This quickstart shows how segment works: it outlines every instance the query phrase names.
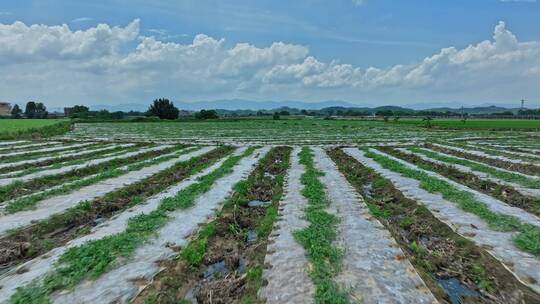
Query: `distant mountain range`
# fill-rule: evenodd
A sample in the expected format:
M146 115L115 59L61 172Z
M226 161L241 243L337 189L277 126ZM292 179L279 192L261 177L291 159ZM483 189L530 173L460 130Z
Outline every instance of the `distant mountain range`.
M237 110L270 110L286 106L286 107L310 110L316 110L328 107L336 106L349 107L355 107L355 105L351 103L343 101L329 101L310 103L311 102L291 101L254 101L239 99L231 99L229 100L201 101L199 102L174 102L175 106L182 110L195 111L203 109L219 109L232 111ZM94 105L90 106L90 110L100 110L105 109L109 111L127 111L131 110L136 111L146 111L149 105L137 104L123 104L121 105Z
M336 110L351 109L358 111L375 112L381 110L387 110L408 112L412 112L420 110L443 112L449 111L454 112L461 112L461 108L447 107L433 107L434 104L415 104L403 106L382 106L374 107L362 106L349 102L338 100L334 100L319 102L285 101L253 101L241 99L229 99L223 100L192 102L174 102L177 107L182 110L193 111L197 111L203 109L216 109L222 112L231 112L233 111L247 113L262 110L270 111L275 110L298 110L303 109L308 110L325 110L332 109ZM492 105L484 104L480 106L467 107L462 110L466 113L473 114L484 114L497 113L507 111L517 112L519 108L511 104L498 104ZM131 104L111 105L94 105L90 106L90 110L127 111L138 111L143 112L147 110L149 105L147 104L129 103ZM529 103L528 108L539 108L539 105L530 105Z

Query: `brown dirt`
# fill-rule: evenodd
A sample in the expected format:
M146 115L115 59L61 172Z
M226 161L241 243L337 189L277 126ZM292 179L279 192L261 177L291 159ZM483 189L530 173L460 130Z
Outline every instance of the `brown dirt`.
M52 187L76 180L82 177L103 172L140 161L157 157L178 149L178 147L173 147L155 151L150 151L140 154L124 158L110 160L106 162L91 166L85 167L51 176L45 176L23 182L17 182L18 184L16 188L9 185L0 188L0 192L2 195L0 201L7 201L25 195L31 194L37 191L46 190Z
M262 269L267 243L267 235L258 235L257 240L252 242L247 241L246 233L258 229L267 211L267 207L249 207L246 203L252 200L272 201L271 208L278 208L279 200L282 190L277 177L285 173L283 162L288 159L291 149L287 147L278 147L271 150L263 162L258 165L248 178L250 187L244 195L235 192L212 223L216 225L216 234L208 238L208 246L203 261L200 266L192 267L182 258L166 264L164 269L153 281L132 303L179 303L180 300L190 296L199 303L238 303L249 298L250 303L257 302L256 293L259 287L258 283L249 277L249 271L257 268ZM213 265L219 262L224 262L227 271L221 275L213 276L205 276L205 272Z
M468 299L463 299L464 303L540 303L540 296L522 284L499 262L483 249L477 246L471 241L455 233L446 225L434 217L428 209L414 201L406 198L393 184L345 153L340 149L333 149L328 153L349 181L365 199L372 212L391 233L430 289L440 302L449 303L448 294L441 287L435 278L456 278L464 285L477 292L482 296Z
M105 151L101 151L94 153L86 155L82 157L78 155L64 157L60 157L53 159L46 160L28 164L23 164L15 166L0 168L0 174L3 174L16 171L30 168L41 167L52 165L56 163L74 160L89 159L94 156L109 153L112 151L110 149ZM142 144L137 144L136 148L137 147L147 146Z
M191 175L195 169L206 163L213 163L231 151L230 147L215 149L197 158L188 164L176 165L170 168L136 183L117 190L87 203L85 208L76 208L68 209L65 213L54 215L50 218L36 223L31 226L19 229L0 239L0 269L11 267L36 257L56 247L62 246L69 241L88 233L92 227L134 204L133 198L146 198L162 191L168 187L183 180Z
M427 148L447 154L452 155L459 157L477 161L497 167L530 175L540 176L540 167L530 164L521 164L509 162L501 160L484 157L476 155L469 153L448 149L430 144L423 145Z
M457 169L450 166L439 164L425 160L420 157L406 153L401 152L390 147L379 147L380 150L393 156L399 158L423 168L434 171L443 176L483 193L493 196L502 201L508 204L522 209L535 215L540 216L540 203L537 198L530 196L524 195L513 188L509 186L500 184L484 179L478 177L472 173L462 172Z

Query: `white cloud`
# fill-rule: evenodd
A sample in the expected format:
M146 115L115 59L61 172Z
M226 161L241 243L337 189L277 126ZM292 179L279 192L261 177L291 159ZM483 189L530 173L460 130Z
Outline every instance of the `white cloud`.
M398 65L385 68L363 68L336 61L324 62L311 55L305 46L276 42L264 48L246 43L227 46L224 39L218 39L202 34L196 35L191 43L183 44L160 40L159 34L168 35L160 30L148 30L159 37L148 37L141 34L138 19L124 27L101 24L82 31L73 31L68 26L26 25L21 22L0 26L0 90L2 99L13 100L40 99L58 104L85 102L91 104L107 102L118 103L148 100L156 96L166 96L189 99L241 97L263 99L341 99L356 100L361 95L363 99L399 102L415 102L421 100L489 100L519 98L525 93L529 99L540 98L540 41L520 42L502 21L496 25L492 38L462 49L449 47L414 64Z
M366 0L352 0L352 3L357 6L361 6L361 5L365 4Z
M118 27L111 27L105 24L100 24L85 31L73 31L65 24L58 26L36 25L27 26L23 23L18 21L10 25L6 25L0 24L0 62L23 61L49 60L60 59L72 59L77 58L83 60L89 60L96 57L114 54L124 44L137 38L139 34L139 20L135 20L124 28Z
M89 17L78 17L80 18L73 19L71 22L75 23L86 22L92 21L93 19Z

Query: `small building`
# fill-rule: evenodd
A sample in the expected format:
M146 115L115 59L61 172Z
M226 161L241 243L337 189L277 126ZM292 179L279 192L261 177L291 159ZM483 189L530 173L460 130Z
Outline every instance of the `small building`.
M11 114L11 104L7 102L1 102L0 100L0 116L10 116Z

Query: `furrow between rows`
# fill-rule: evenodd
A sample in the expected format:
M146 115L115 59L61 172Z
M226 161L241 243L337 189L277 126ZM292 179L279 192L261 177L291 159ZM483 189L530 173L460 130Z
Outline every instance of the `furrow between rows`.
M408 260L390 234L378 220L372 217L362 198L354 190L326 154L322 148L315 148L315 162L318 169L325 173L320 178L325 187L328 197L331 202L330 209L339 219L337 246L344 249L343 266L341 271L335 279L342 289L350 292L353 299L358 299L365 303L388 303L392 302L401 303L433 303L437 302L431 293Z
M10 168L14 167L18 168L20 167L24 167L24 165L41 165L45 164L47 165L58 162L68 160L79 158L87 155L95 153L99 151L108 150L112 148L106 147L107 148L102 148L94 150L91 149L73 152L67 151L59 155L38 157L38 158L27 159L13 162L5 163L0 164L0 169L6 170L6 168Z
M96 144L93 142L85 142L83 143L75 143L71 144L52 147L29 151L21 151L4 154L1 155L0 160L5 161L5 159L10 159L16 156L20 157L21 156L39 155L41 154L55 152L59 152L68 151L72 149L76 149Z
M195 232L199 225L206 223L220 207L236 183L246 177L258 160L268 152L269 148L261 148L251 155L240 160L231 173L213 182L211 189L198 197L190 208L173 211L168 215L168 222L156 232L156 236L137 249L132 257L118 266L93 281L89 280L80 284L73 290L66 292L59 292L53 295L53 302L58 303L110 303L114 302L121 303L126 303L138 293L140 289L150 282L152 278L159 270L159 262L171 259L175 256L174 246L183 246L187 243L189 236Z
M536 257L517 248L514 244L513 239L517 233L496 231L490 228L482 219L475 215L467 212L461 209L453 203L444 199L441 194L432 194L422 189L419 181L411 178L404 177L400 174L384 168L374 160L365 156L363 152L355 148L347 148L343 150L352 157L364 165L373 169L380 174L391 181L406 197L417 201L423 204L431 211L433 215L446 224L459 234L473 241L478 245L483 247L506 266L520 281L540 294L540 262Z
M80 246L90 241L98 240L125 231L130 220L138 216L151 213L157 209L162 200L172 197L182 190L197 182L198 178L211 173L222 165L225 159L222 159L201 171L157 194L149 198L142 203L130 208L93 228L90 233L82 237L70 241L63 246L58 247L15 268L0 277L0 285L4 287L0 291L0 302L5 301L11 297L17 288L27 285L33 282L38 282L46 273L50 272L62 255L70 248ZM235 154L237 155L244 151L238 150Z
M29 225L34 221L41 220L49 217L54 214L59 213L84 201L88 201L103 195L115 189L134 183L172 166L179 161L186 160L195 156L201 155L213 149L212 147L205 147L198 150L158 164L135 171L128 172L127 174L100 182L80 189L74 193L54 197L41 201L35 210L23 211L2 217L0 217L0 235L4 234L9 230Z
M293 232L305 228L308 224L304 218L304 210L307 205L307 201L300 191L302 186L300 180L304 167L299 162L299 148L294 148L291 157L291 166L288 173L284 197L280 204L279 218L270 236L265 263L270 267L263 272L263 277L268 283L260 292L260 296L269 304L276 304L289 303L293 304L314 303L315 288L307 271L309 264L303 247L295 240Z
M89 149L92 153L80 157L79 159L69 160L61 162L47 162L31 164L31 163L1 168L0 169L0 179L18 177L27 175L46 170L54 169L75 164L79 164L89 160L117 155L138 149L137 145L133 144L112 144L101 147L103 148L98 147L95 149Z
M6 147L2 146L1 145L0 152L3 156L4 153L11 153L9 152L5 152L3 151L8 151L19 152L19 150L32 149L45 146L62 144L62 142L56 141L46 141L48 142L28 143L21 145L11 145Z
M517 191L524 195L540 197L540 189L525 187L515 182L510 182L510 181L501 179L496 177L491 174L475 170L468 166L450 162L446 162L441 160L435 159L423 154L412 151L403 148L397 149L404 153L416 156L426 161L444 166L450 166L462 172L467 173L471 173L479 178L488 180L498 184L505 185L513 188ZM438 152L432 151L436 153Z
M540 167L528 162L503 156L491 155L481 151L465 149L452 146L437 144L428 145L428 147L444 153L448 152L453 155L460 156L464 156L469 159L471 159L509 170L514 170L524 174L536 176L540 176Z
M502 214L509 214L516 218L523 223L538 227L540 227L540 218L519 208L511 206L501 201L483 193L477 191L443 176L435 172L422 169L415 165L378 150L371 149L371 152L378 154L400 163L414 170L428 174L430 176L447 183L459 190L471 193L478 201L486 205L492 212Z
M94 159L84 162L80 164L60 167L60 168L45 170L38 172L29 174L21 177L17 177L0 179L0 186L4 186L17 181L26 182L30 180L46 176L52 176L50 175L60 174L71 171L100 164L108 161L125 158L142 154L147 152L158 151L168 148L170 146L159 146L155 147L145 148L139 150L118 155L114 156L110 156L102 158Z

